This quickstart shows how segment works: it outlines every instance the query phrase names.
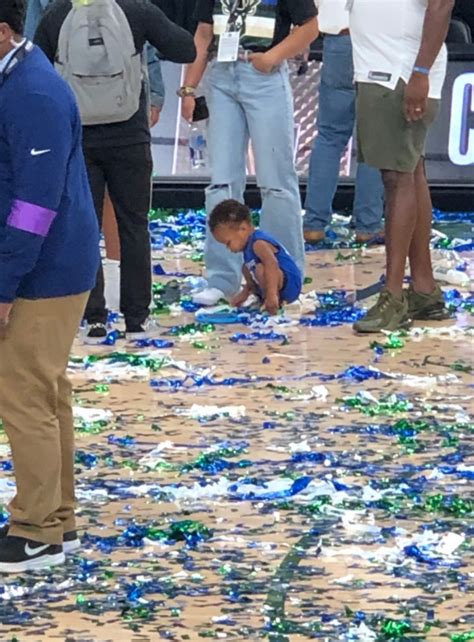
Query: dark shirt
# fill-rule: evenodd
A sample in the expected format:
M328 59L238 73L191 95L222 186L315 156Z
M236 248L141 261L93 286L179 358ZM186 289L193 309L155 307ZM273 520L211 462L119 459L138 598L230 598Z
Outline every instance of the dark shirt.
M474 41L474 0L456 0L454 9L453 16L463 19L469 26L472 32L472 36Z
M147 41L160 51L162 58L178 63L188 63L194 60L196 52L192 35L169 20L159 7L159 0L154 0L154 4L146 0L116 0L128 19L135 43L136 50L141 53ZM86 126L83 130L84 148L95 147L125 146L150 142L150 130L148 122L147 103L145 91L143 88L139 109L135 115L127 121L102 125ZM39 25L34 38L35 43L41 47L52 63L55 59L61 27L72 6L70 0L56 0L47 10Z
M214 25L214 32L217 36L226 31L241 31L240 44L242 48L257 51L265 51L278 44L288 36L293 25L301 25L317 15L317 11L314 0L197 0L195 12L196 21Z
M160 8L165 12L169 19L192 33L195 33L196 23L194 17L194 13L196 2L196 0L159 0Z

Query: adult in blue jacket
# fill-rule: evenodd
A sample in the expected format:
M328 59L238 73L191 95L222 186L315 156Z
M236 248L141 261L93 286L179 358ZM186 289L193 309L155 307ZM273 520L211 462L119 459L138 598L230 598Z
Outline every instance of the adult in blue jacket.
M0 4L0 416L11 445L17 491L10 505L10 523L0 531L0 572L19 572L63 563L65 551L78 547L74 510L74 435L71 400L71 387L66 374L69 353L90 292L94 285L99 261L99 231L83 156L80 117L73 94L64 81L58 76L41 50L22 37L24 17L24 0L3 0Z

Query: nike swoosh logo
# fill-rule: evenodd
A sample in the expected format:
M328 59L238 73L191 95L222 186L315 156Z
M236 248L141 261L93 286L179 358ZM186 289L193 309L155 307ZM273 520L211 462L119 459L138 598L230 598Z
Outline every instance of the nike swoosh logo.
M48 149L38 150L34 148L33 148L30 153L33 156L38 156L51 152L51 149Z
M26 544L25 545L25 554L29 557L31 557L47 549L50 545L48 544L33 548L30 547L29 543L28 543Z

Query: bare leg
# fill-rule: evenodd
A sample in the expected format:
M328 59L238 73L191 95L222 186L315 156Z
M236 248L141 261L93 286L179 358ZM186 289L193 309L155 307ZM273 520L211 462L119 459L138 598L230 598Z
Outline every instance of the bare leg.
M386 213L385 222L387 269L386 285L391 294L397 298L402 299L403 281L405 274L406 263L417 219L417 200L415 178L415 174L384 170L382 173L386 196Z
M263 295L265 298L267 288L266 283L265 269L263 264L259 263L256 267L255 275L260 288ZM284 276L283 272L279 269L279 275L278 290L280 293L283 288L284 282Z
M409 256L411 272L414 290L419 293L426 294L430 294L435 290L436 284L433 275L431 260L430 246L430 242L432 223L432 204L431 197L426 177L424 164L424 160L422 157L415 171L415 186L418 206L417 208L418 214L416 224L409 251Z

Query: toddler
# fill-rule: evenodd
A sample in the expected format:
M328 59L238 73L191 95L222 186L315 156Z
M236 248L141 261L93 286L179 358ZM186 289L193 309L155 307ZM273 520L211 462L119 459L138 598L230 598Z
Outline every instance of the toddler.
M302 275L294 260L281 243L262 231L255 228L252 223L251 212L247 206L233 199L228 199L216 206L209 218L209 227L216 240L235 253L243 253L243 273L246 283L242 290L230 300L231 304L237 307L241 306L251 294L255 294L263 301L266 311L274 316L283 303L292 303L300 296L303 280Z

